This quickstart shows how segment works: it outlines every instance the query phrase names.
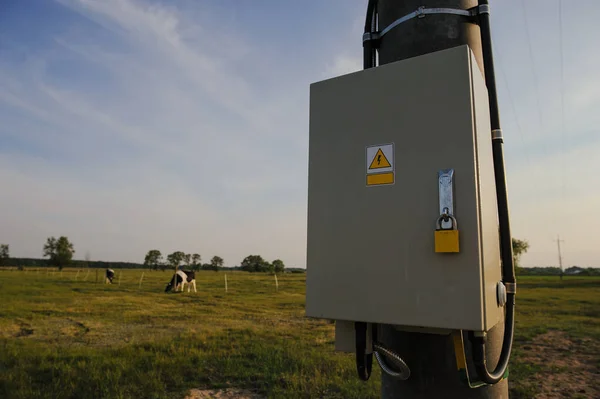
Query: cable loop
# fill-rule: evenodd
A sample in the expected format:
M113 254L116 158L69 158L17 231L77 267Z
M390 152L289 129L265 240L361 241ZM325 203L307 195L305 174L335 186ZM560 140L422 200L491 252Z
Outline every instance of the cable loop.
M387 374L394 378L402 380L407 380L411 375L410 369L401 357L395 353L378 343L374 343L373 345L375 357L382 370ZM391 360L391 362L400 370L398 371L394 370L386 361L384 357Z

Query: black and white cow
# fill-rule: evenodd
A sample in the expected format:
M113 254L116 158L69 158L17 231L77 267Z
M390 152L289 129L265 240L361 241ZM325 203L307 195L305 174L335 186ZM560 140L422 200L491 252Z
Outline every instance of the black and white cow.
M111 284L115 274L114 270L110 269L107 269L105 275L105 283L107 284Z
M165 292L177 291L179 287L181 292L182 290L183 292L185 284L188 284L188 292L190 292L190 286L193 286L194 292L197 292L196 288L195 277L195 271L190 271L178 270L166 287Z

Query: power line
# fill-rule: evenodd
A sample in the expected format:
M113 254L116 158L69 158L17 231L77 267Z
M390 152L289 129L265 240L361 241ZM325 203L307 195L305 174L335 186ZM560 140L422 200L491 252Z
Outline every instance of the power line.
M533 55L532 43L530 35L527 15L525 3L525 0L521 0L521 2L525 24L525 29L527 40L532 72L537 104L537 108L540 127L540 132L543 132L543 118L541 108L540 96L539 89L538 77L536 73L535 63Z
M565 118L564 91L565 93L564 80L564 65L563 42L563 22L562 24L563 15L562 0L558 0L559 12L558 18L559 20L559 41L560 63L560 75L561 88L560 86L561 94L561 113L562 125L561 144L563 155L561 160L562 176L562 194L563 204L565 203L566 191L565 161L566 156L565 143L565 135L566 129Z

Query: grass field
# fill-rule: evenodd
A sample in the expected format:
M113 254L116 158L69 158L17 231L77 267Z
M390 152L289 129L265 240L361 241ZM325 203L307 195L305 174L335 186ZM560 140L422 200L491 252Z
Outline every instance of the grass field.
M164 294L164 288L170 276L169 272L145 271L141 289L139 283L142 270L117 270L114 285L95 284L95 270L66 270L62 273L30 270L24 271L0 271L0 398L184 398L190 389L237 388L265 397L374 398L379 396L379 371L377 367L370 381L365 384L356 377L353 356L333 352L333 325L325 321L310 320L304 317L305 275L287 274L280 276L278 291L273 276L239 272L227 273L228 289L225 293L224 272L202 272L197 275L198 293ZM600 390L596 387L600 371L600 278L566 278L562 283L557 278L524 277L519 280L516 347L511 366L511 398L600 398Z

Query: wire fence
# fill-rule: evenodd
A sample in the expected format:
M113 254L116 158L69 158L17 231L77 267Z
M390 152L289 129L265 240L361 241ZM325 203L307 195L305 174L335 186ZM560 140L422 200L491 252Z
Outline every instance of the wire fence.
M12 275L16 278L27 275L27 283L36 282L51 282L76 284L80 287L95 287L103 289L118 289L144 292L148 291L165 292L166 287L174 276L173 271L164 271L129 269L116 270L112 282L106 279L106 269L95 269L95 278L90 268L65 268L61 269L49 267L37 268L0 267L0 273ZM241 289L245 290L254 288L262 290L271 285L273 292L278 292L285 288L286 275L291 277L292 273L252 273L240 271L200 271L195 273L195 281L197 289L197 293L201 293L202 287L221 290L225 293L231 293ZM178 286L177 291L194 294L193 285L186 283L182 286Z

